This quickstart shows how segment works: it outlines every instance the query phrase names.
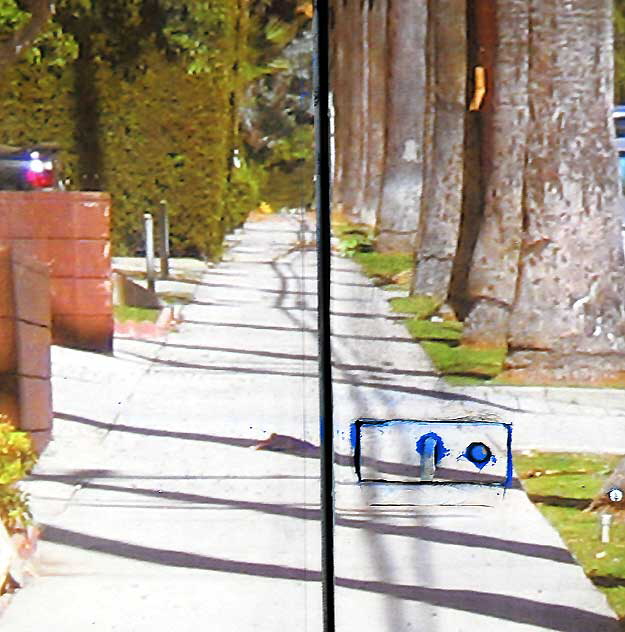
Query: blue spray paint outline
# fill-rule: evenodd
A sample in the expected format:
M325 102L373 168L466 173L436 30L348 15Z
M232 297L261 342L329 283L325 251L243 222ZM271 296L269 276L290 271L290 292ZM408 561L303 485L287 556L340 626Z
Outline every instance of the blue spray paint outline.
M507 431L506 450L506 476L504 482L484 483L486 482L464 483L470 485L504 488L504 498L506 490L512 487L513 477L512 442L512 424L496 421L477 420L473 421L468 419L430 420L400 419L383 420L372 418L358 418L350 423L350 441L353 452L354 467L359 484L366 485L382 484L389 485L416 485L431 484L453 486L458 484L449 480L432 483L406 483L377 480L363 480L361 473L360 461L361 453L361 428L365 426L370 427L386 427L401 424L411 424L424 425L437 424L489 426L497 426L502 427Z

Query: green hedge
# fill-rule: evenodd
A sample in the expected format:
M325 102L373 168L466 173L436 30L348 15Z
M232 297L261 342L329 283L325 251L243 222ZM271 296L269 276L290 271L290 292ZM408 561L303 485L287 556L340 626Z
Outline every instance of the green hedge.
M248 169L232 170L232 152L239 143L236 107L241 89L237 57L244 53L246 19L236 19L245 6L228 0L215 0L189 24L205 35L205 45L200 52L183 48L196 40L187 37L175 20L181 19L175 8L164 8L161 21L142 15L140 2L118 7L115 12L101 8L90 13L72 12L71 3L62 4L56 19L64 25L68 37L79 43L77 59L37 58L22 61L5 76L0 92L4 112L0 125L0 143L21 145L30 143L53 142L61 146L64 172L76 188L92 187L111 192L113 201L112 225L114 254L136 254L142 247L141 217L145 211L156 211L162 199L169 204L172 254L213 258L219 255L224 234L243 221L248 211L259 203L257 177Z

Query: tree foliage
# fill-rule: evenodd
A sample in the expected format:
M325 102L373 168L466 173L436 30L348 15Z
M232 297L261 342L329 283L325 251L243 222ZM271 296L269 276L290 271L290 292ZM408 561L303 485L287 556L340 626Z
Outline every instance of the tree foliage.
M258 183L260 197L275 207L308 205L312 202L313 192L314 151L312 98L312 34L310 30L310 3L292 1L284 2L268 1L254 2L250 27L250 54L242 70L248 81L242 101L242 138L249 164L256 168L263 166Z
M265 165L294 170L306 162L312 166L312 125L302 129L299 119L269 135L276 148L259 155L248 151L240 132L241 112L248 121L263 105L253 87L267 77L275 77L280 87L276 108L288 101L291 75L301 71L279 56L308 20L298 12L298 2L268 2L264 0L214 0L210 2L182 2L178 0L60 0L53 15L25 55L6 69L0 95L5 104L5 115L0 123L0 143L23 145L45 142L58 143L71 188L109 190L113 198L113 237L115 253L136 253L141 247L141 216L165 200L169 206L173 254L217 257L225 233L242 222L247 212L259 203L269 177ZM9 38L30 22L26 3L0 0L0 27ZM241 156L237 169L232 156L238 148Z
M625 0L614 0L613 22L614 26L614 94L616 103L625 103Z

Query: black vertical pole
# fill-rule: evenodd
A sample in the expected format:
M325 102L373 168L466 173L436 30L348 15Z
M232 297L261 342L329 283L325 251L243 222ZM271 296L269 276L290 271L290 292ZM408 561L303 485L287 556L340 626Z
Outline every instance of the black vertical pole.
M320 392L321 494L323 632L335 632L334 576L334 509L333 446L334 430L332 404L332 376L330 332L330 273L331 269L330 228L330 124L329 115L329 29L328 0L315 0L314 24L314 95L315 117L316 172L317 241L318 265L318 316Z

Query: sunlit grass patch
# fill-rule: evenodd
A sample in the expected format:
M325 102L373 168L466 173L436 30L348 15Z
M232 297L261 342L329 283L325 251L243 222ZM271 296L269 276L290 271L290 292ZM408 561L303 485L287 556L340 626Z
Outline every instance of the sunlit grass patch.
M401 273L411 269L413 265L413 255L409 253L389 253L367 252L356 252L353 257L355 261L361 265L365 274L370 277L375 279L382 284L389 284L394 282L394 277Z
M598 588L605 593L610 604L620 618L625 619L625 522L615 519L611 527L611 543L601 543L598 514L582 512L589 502L599 492L604 480L622 457L610 455L556 453L514 454L515 469L531 499L542 513L556 529L575 558Z
M371 238L373 237L373 228L367 224L361 223L353 223L336 221L332 223L332 229L334 233L338 238L342 238L347 235L359 234Z
M444 342L434 341L422 341L422 346L428 354L438 371L445 374L465 375L483 377L493 377L501 372L507 349L475 349L462 346L452 346Z
M156 309L136 307L132 307L123 305L114 306L114 316L117 321L122 322L130 321L139 322L143 321L156 322L160 313L160 310Z
M462 323L451 321L442 321L438 322L427 320L421 320L417 318L414 318L403 321L412 338L419 340L439 340L458 341L462 333Z
M441 304L440 302L432 297L424 295L415 295L404 297L397 297L390 299L391 308L396 312L407 314L413 314L416 319L424 319L434 314Z
M427 320L441 308L441 301L424 295L391 298L390 302L393 312L414 316L404 322L411 336L420 342L436 368L450 384L463 386L481 384L502 372L506 349L478 350L459 345L462 333L462 323L450 320L440 321ZM352 224L342 217L332 223L333 234L339 239L339 252L352 258L361 266L363 273L385 289L408 291L414 263L413 253L400 252L384 253L369 251L373 236L370 226L363 224Z
M332 222L332 231L339 241L338 249L341 254L352 258L361 265L364 273L380 285L391 285L403 289L408 289L410 273L412 269L414 259L413 254L404 252L382 253L374 252L374 236L373 229L370 225L361 223L352 223L340 217Z

